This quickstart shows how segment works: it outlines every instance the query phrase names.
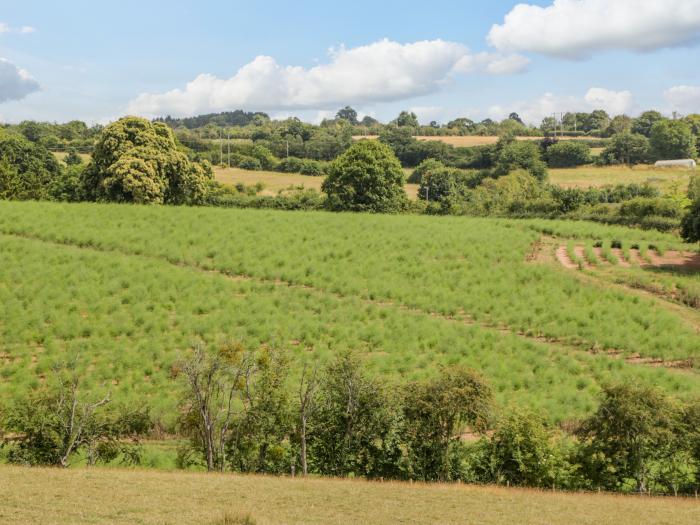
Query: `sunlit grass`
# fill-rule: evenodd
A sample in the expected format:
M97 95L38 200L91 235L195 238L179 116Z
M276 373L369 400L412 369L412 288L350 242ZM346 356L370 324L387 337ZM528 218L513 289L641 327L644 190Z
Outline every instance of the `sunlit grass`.
M663 191L667 191L675 185L682 191L686 189L693 171L687 168L659 168L649 165L627 166L605 166L601 167L590 165L573 168L549 169L549 182L567 188L579 188L600 187L608 185L627 184L648 184Z
M107 469L26 469L15 467L0 467L0 477L3 481L3 502L0 506L0 522L9 525L40 523L83 525L101 523L124 525L136 523L148 525L165 524L180 525L221 523L222 516L250 516L258 525L285 524L327 525L404 523L418 525L475 523L491 525L508 523L530 525L545 523L555 525L614 523L620 525L640 525L664 523L691 525L700 521L700 506L693 500L598 494L570 494L531 490L455 485L366 482L361 480L297 479L251 476Z

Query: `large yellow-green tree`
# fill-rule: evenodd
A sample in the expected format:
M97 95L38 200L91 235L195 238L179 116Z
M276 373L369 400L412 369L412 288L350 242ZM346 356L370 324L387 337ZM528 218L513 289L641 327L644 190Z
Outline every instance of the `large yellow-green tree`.
M84 183L88 198L99 201L126 202L145 204L195 204L202 201L207 189L207 182L212 176L210 167L190 161L185 153L180 150L172 131L166 124L135 117L125 117L106 127L98 139L91 161L84 174Z

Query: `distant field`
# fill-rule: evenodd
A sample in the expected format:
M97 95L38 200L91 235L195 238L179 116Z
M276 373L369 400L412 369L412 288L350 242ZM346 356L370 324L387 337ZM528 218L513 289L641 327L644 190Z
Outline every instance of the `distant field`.
M237 168L225 168L215 167L214 170L216 179L220 182L225 184L234 185L237 183L242 183L246 185L254 185L258 183L264 184L264 189L260 194L272 196L277 195L279 191L286 190L292 187L303 187L320 191L325 177L309 176L298 174L290 174L277 172L244 170ZM417 194L419 186L415 184L406 184L405 190L409 198L413 200L417 200Z
M0 467L0 483L3 487L0 522L7 525L27 524L84 525L91 524L130 525L136 523L147 525L230 525L254 523L258 525L345 525L349 523L382 525L392 523L420 525L477 523L481 525L560 525L694 525L700 522L700 505L694 500L599 494L570 494L490 487L367 482L359 480L297 479L251 476L107 469L72 470L8 467Z
M657 168L648 165L630 166L607 166L603 167L591 166L584 166L575 168L559 169L549 169L550 182L566 188L576 188L599 187L607 185L636 183L641 184L647 183L662 190L666 190L678 183L680 190L685 191L694 170L686 168Z
M53 153L56 157L58 160L63 161L68 154L65 152L53 152ZM86 163L90 161L91 155L89 154L79 153L79 156L84 160L82 161Z
M489 145L497 143L500 137L496 136L417 136L416 139L420 141L440 141L458 147L469 147ZM601 140L596 137L561 137L560 140L569 140L573 139L580 140ZM517 137L518 140L528 141L529 140L540 140L545 137L539 137L534 136L530 137ZM354 136L354 140L371 139L378 139L378 136Z

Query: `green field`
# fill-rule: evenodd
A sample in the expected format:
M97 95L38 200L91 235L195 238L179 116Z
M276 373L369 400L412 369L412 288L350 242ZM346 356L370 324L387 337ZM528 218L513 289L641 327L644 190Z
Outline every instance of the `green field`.
M276 478L272 477L99 469L55 469L0 467L0 481L3 487L3 501L0 507L0 522L9 525L35 523L83 525L98 523L160 525L288 524L311 524L338 525L350 523L375 524L397 523L412 524L453 524L476 523L485 525L509 523L528 525L542 524L639 525L649 524L690 525L700 521L700 504L690 499L555 493L532 490L433 484L382 483L353 480Z
M542 233L564 237L616 238L674 246L679 243L670 235L581 223L408 216L386 216L82 204L0 203L0 336L0 392L4 395L38 386L56 360L80 353L90 388L109 388L122 400L146 399L166 421L176 401L171 366L198 340L214 343L231 338L253 348L271 344L291 353L295 364L307 359L325 361L345 348L363 354L372 372L397 382L431 375L440 364L464 363L485 372L502 403L515 402L542 409L557 421L579 417L592 409L601 384L617 380L648 381L682 396L698 390L700 377L696 372L644 367L609 357L607 351L673 360L699 357L700 339L696 326L659 301L602 285L587 284L559 265L526 262Z

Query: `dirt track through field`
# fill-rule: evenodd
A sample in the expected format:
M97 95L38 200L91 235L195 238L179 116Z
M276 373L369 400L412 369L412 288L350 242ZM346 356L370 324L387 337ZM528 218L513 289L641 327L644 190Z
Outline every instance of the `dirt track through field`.
M700 269L700 253L690 252L669 251L662 255L655 251L649 250L644 258L638 249L629 249L629 260L625 259L623 250L619 249L610 250L617 260L617 264L622 267L629 267L637 265L643 268L669 268ZM578 269L578 264L571 260L568 249L566 245L560 245L556 250L556 258L561 265L568 269ZM589 269L595 267L585 258L585 250L584 246L576 245L573 253L584 262L583 267ZM612 265L605 259L602 248L593 248L597 258L597 264L604 265Z
M306 290L324 296L330 296L340 301L350 298L358 299L375 307L396 308L414 315L430 316L447 322L464 324L503 334L513 335L527 341L545 345L552 350L580 352L597 355L602 354L615 359L622 359L631 364L639 364L667 368L673 370L693 368L692 360L682 360L666 361L662 359L642 357L638 354L630 354L618 349L609 349L602 351L592 350L585 344L573 344L554 338L548 338L517 331L507 326L473 319L468 312L462 311L453 316L422 309L415 306L387 300L376 300L354 295L345 295L313 286L277 279L269 279L242 273L235 274L203 265L190 264L164 257L100 247L92 244L88 245L75 241L64 239L60 241L45 238L38 235L6 231L1 231L0 235L39 241L44 243L103 253L115 253L129 257L136 257L163 262L181 268L238 281L245 280Z

